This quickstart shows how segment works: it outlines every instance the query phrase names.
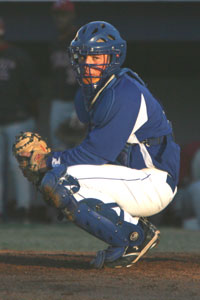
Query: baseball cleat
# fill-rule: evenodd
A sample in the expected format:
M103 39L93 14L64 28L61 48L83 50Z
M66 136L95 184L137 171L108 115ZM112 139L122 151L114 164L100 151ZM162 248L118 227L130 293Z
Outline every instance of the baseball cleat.
M140 221L145 233L145 239L141 245L132 247L127 247L127 248L124 254L118 259L112 262L109 262L105 263L105 266L113 268L130 267L135 263L151 249L157 246L159 242L160 235L160 231L152 224L145 218L140 218Z

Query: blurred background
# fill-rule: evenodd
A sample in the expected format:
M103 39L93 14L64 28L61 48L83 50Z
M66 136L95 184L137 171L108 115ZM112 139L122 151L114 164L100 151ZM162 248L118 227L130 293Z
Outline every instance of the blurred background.
M176 141L181 145L183 155L179 187L180 191L174 202L165 212L154 218L155 222L159 224L171 224L175 226L188 226L192 229L200 229L200 161L199 157L200 141L199 134L200 126L199 113L200 107L199 96L200 58L200 1L182 0L160 0L104 1L52 1L44 0L0 1L0 143L1 151L0 214L2 222L18 221L23 222L39 221L44 222L55 222L55 212L46 207L38 193L20 179L19 171L9 155L10 148L16 131L27 129L37 131L48 140L52 147L61 148L74 146L80 141L85 131L84 127L77 120L73 110L73 94L76 88L76 84L67 59L67 48L77 29L88 22L98 20L106 21L114 25L119 31L128 44L127 58L124 65L134 70L147 84L150 90L163 105L168 117L172 122ZM59 115L61 120L56 120L55 115ZM62 112L66 112L62 118Z

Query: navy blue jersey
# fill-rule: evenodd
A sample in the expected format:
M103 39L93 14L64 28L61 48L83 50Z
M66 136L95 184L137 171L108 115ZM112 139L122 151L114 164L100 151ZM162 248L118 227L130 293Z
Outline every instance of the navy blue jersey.
M137 169L150 168L157 168L168 172L174 180L176 185L178 181L180 148L173 140L171 126L160 104L153 96L137 75L128 69L122 69L115 77L105 88L96 99L93 105L89 110L85 107L84 100L81 90L78 91L75 100L75 106L80 121L89 124L89 131L86 137L80 145L72 149L61 152L53 152L53 158L48 158L48 165L55 162L65 163L69 166L80 164L91 164L98 165L107 163L118 164Z

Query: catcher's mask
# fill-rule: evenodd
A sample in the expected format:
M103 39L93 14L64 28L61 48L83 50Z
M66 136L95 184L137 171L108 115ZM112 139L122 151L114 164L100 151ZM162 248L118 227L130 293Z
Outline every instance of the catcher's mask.
M113 74L117 73L124 61L126 56L126 41L122 39L118 31L115 27L108 23L103 21L95 21L87 24L80 28L75 37L72 41L69 48L69 53L71 61L72 66L75 71L78 82L82 86L87 102L94 96L97 90L101 88L107 79ZM101 64L88 64L84 58L90 55L102 55L102 54L110 56L108 60ZM91 69L95 69L101 71L98 76L93 76ZM87 83L84 83L84 78L89 80ZM84 73L87 67L87 75Z

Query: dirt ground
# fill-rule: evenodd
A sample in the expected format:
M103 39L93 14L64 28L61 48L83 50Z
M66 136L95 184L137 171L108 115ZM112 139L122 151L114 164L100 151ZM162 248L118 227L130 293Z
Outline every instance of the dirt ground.
M94 257L95 253L71 252L48 252L16 251L0 250L0 300L63 300L67 299L72 300L130 300L175 300L179 299L184 300L200 299L200 254L182 253L159 253L149 254L131 268L113 269L105 268L101 270L92 269L89 264L90 260Z

